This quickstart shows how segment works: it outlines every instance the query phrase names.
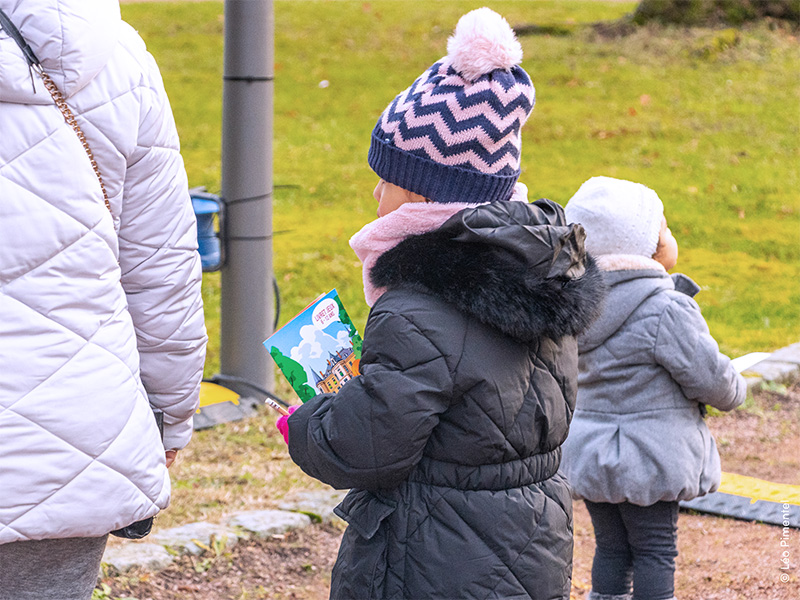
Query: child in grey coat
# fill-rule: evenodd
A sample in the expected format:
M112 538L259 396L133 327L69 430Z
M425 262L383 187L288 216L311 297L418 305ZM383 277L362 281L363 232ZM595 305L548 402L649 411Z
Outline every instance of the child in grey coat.
M705 404L727 412L744 402L746 383L719 349L692 297L700 288L685 275L668 275L677 262L678 248L663 216L663 205L656 193L641 184L604 177L595 177L585 182L564 208L568 222L582 224L587 233L586 248L596 258L610 291L601 317L579 337L579 371L577 405L569 436L563 447L562 469L577 495L583 497L592 520L596 541L590 600L673 599L677 532L678 502L716 491L721 479L720 459L712 436L703 418Z

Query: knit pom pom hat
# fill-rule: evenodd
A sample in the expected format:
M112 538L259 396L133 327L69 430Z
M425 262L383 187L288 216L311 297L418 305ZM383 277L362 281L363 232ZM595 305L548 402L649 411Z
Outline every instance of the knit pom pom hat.
M568 222L581 224L586 232L585 248L591 254L597 257L604 255L618 254L635 255L651 258L656 251L664 215L662 202L654 191L641 184L607 177L593 177L585 182L568 202L565 208L565 215Z
M478 203L508 200L520 173L521 128L535 104L535 90L528 75L520 66L522 49L512 29L504 18L488 8L481 8L463 15L448 43L448 54L430 67L407 89L398 95L383 112L372 133L367 163L382 179L436 202L455 202Z

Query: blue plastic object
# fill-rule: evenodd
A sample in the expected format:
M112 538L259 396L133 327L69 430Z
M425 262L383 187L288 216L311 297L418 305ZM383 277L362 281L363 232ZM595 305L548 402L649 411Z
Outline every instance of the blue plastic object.
M211 194L203 193L191 195L193 208L197 221L198 249L201 256L202 271L217 271L222 265L222 247L219 232L215 225L221 213L222 207L221 199Z

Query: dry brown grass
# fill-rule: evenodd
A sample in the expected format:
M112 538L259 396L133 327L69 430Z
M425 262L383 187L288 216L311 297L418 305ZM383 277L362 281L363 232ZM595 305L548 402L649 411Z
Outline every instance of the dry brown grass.
M177 524L201 520L219 522L228 514L241 511L274 508L291 490L322 488L326 486L308 477L291 461L283 439L274 427L275 413L265 408L257 416L244 420L220 425L212 429L196 432L191 444L179 454L179 459L171 470L173 485L172 507L159 517L159 527L169 527Z
M326 599L341 532L335 527L316 524L306 529L268 540L245 540L229 552L199 557L184 557L162 573L137 572L103 579L113 598L127 597L139 600L248 599ZM172 507L157 519L156 529L199 520L222 522L226 515L238 511L277 507L288 492L325 487L302 473L291 461L282 439L274 428L275 413L266 409L253 418L198 432L171 472L175 489ZM789 531L790 570L781 570L781 528L714 516L682 512L679 518L679 556L677 561L676 590L678 598L702 598L706 600L795 600L800 579L800 530ZM798 448L800 444L800 384L758 392L738 411L709 417L709 424L719 444L725 471L797 485L798 481ZM585 600L590 588L594 540L590 519L582 502L575 502L575 543L572 600ZM790 577L789 582L780 582L784 573Z

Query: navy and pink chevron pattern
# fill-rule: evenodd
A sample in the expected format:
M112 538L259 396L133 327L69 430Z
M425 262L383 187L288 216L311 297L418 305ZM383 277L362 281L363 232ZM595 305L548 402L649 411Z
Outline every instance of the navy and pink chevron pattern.
M521 130L535 104L535 90L527 74L519 67L496 70L472 82L457 74L446 57L436 63L418 78L410 87L398 95L383 112L373 132L369 163L383 179L439 202L483 202L508 199L520 172Z

